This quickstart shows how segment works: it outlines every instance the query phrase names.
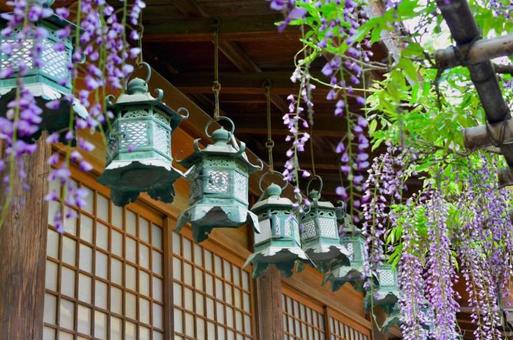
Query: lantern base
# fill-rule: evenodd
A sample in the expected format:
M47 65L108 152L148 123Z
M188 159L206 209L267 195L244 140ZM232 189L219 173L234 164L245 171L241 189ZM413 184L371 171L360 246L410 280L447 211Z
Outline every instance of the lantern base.
M352 254L344 246L340 245L325 245L317 243L315 246L311 247L307 245L302 247L315 266L321 273L325 273L333 270L341 266L350 266L350 261L349 256Z
M248 209L242 206L213 206L209 204L195 204L181 214L177 222L176 230L179 232L187 223L191 223L193 234L193 238L195 242L199 243L205 240L214 228L237 228L245 224L253 228L256 232L260 233L258 221L258 217Z
M61 142L67 142L64 137L65 131L69 128L70 120L70 112L72 112L82 119L86 119L89 115L86 109L80 104L78 100L74 99L72 103L67 100L60 100L64 95L63 93L58 91L50 86L42 83L35 83L31 84L25 84L24 87L29 90L34 97L37 106L42 109L40 129L30 136L20 136L18 137L26 142L35 142L40 136L42 131L46 131L50 134L56 132L61 132ZM5 88L0 87L0 116L5 117L8 110L8 104L12 101L16 99L16 89L11 87ZM60 99L59 107L54 110L47 107L46 103Z
M381 307L387 314L390 314L395 306L399 299L397 294L393 292L382 292L378 291L374 293L374 304Z
M338 270L338 273L331 273L327 275L329 276L323 280L331 282L332 291L336 291L340 289L344 285L347 283L350 283L354 289L360 292L364 292L364 277L362 272L356 269L351 269L351 267L343 267Z
M113 203L118 206L123 206L131 202L135 201L141 192L146 192L154 199L169 203L173 201L175 194L173 183L184 174L169 166L159 166L157 162L145 164L137 161L128 162L124 161L112 161L97 181L111 188L111 194Z
M286 248L274 246L269 246L249 256L244 265L244 267L251 263L253 266L253 277L257 278L263 274L267 269L269 265L274 265L282 272L284 276L288 277L292 275L294 266L297 261L310 263L310 261L305 253L301 248L297 247Z

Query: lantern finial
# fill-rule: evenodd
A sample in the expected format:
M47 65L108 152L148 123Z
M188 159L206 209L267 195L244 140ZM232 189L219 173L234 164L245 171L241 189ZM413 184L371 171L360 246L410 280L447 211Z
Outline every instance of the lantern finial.
M146 81L140 78L135 78L131 80L130 81L127 86L127 94L132 95L136 93L142 93L140 94L147 93L149 90L148 85Z

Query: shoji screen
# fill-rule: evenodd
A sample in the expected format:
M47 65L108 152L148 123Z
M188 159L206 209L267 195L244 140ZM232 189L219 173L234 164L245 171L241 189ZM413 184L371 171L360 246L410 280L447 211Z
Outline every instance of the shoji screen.
M371 330L359 324L345 316L332 310L328 308L328 313L329 324L331 339L336 340L371 340Z
M89 192L86 205L82 210L76 209L77 219L66 221L65 234L59 234L52 225L53 212L58 208L58 204L50 205L46 274L46 284L44 326L44 340L93 339L158 340L163 338L163 241L162 218L146 209L133 205L131 209L115 207L106 196L98 191L98 187L94 181L88 181L90 187L83 185Z
M223 258L211 250L216 248L210 246L210 250L193 243L188 237L172 232L172 245L173 259L172 259L174 315L174 339L216 339L220 340L243 339L253 339L252 289L249 272L242 269L224 256Z
M294 293L293 291L284 289L282 297L283 325L285 339L319 340L325 340L325 323L322 305L318 304L307 298Z

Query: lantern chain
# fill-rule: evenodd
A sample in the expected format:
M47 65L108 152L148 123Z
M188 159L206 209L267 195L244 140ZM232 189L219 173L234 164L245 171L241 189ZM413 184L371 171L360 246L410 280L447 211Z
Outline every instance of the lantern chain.
M271 109L271 82L267 80L265 84L266 98L267 132L267 140L265 144L268 151L268 158L270 171L274 170L273 158L273 154L274 142L272 138L272 132Z
M219 81L219 20L216 23L216 29L214 33L214 80L212 88L214 95L215 106L214 107L214 113L213 115L215 120L218 120L220 117L220 111L219 96L221 88L221 85Z
M317 176L316 171L316 167L314 154L313 141L313 129L311 124L310 126L310 141L309 146L310 150L311 160L312 173L314 177Z

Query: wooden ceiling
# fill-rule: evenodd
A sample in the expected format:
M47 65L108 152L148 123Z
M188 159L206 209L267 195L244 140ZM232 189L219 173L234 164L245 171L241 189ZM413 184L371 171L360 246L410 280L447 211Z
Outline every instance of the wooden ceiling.
M265 144L267 137L265 83L270 80L272 87L272 131L276 146L274 150L275 168L282 171L288 144L284 141L287 131L282 122L282 115L288 111L286 97L297 92L297 86L289 80L294 68L293 57L301 47L299 30L291 27L282 33L277 32L275 23L282 19L281 14L271 10L265 0L148 0L143 16L144 30L143 43L144 59L207 112L213 112L213 102L212 88L214 65L214 50L213 39L216 28L220 31L220 47L219 68L221 85L220 106L224 114L233 119L236 125L236 136L261 158L267 160ZM322 176L325 183L324 197L335 200L335 187L340 185L335 147L347 130L344 121L333 116L333 103L325 100L327 90L322 89L315 92L314 97L316 107L313 135L314 158L317 172ZM309 151L300 155L303 167L309 170L312 166ZM320 74L322 62L311 71ZM377 54L384 56L384 49L378 47L382 52Z

